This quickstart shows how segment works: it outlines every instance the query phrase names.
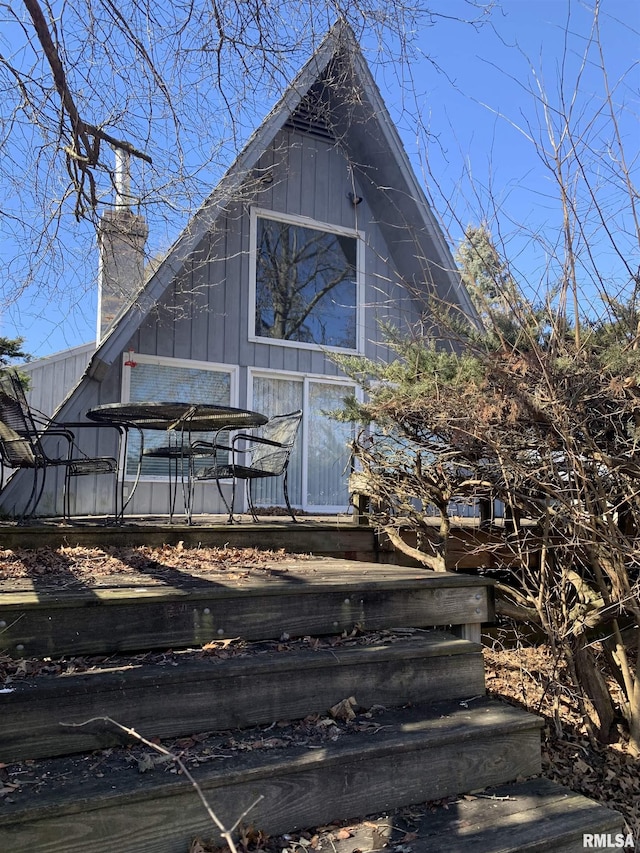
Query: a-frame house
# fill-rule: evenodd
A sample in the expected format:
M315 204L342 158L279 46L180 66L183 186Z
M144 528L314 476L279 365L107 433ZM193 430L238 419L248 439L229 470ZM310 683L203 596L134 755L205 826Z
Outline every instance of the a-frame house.
M118 305L118 282L103 283L101 337L85 371L56 412L58 420L79 421L92 406L124 400L182 400L246 406L270 415L302 407L304 418L289 478L291 502L303 510L330 513L347 509L348 428L326 417L353 388L332 359L333 352L361 353L378 360L392 357L380 330L381 321L408 331L423 319L429 296L434 294L472 316L473 308L455 270L454 262L364 58L349 28L336 25L284 94L152 275ZM166 460L147 461L128 513L141 514L167 512ZM125 258L137 239L144 240L145 225L134 212L124 209L103 220L103 275L119 250L105 247L117 215L134 234L123 249L119 275L125 285L135 280L136 258ZM105 477L79 479L72 510L81 515L109 513L112 495ZM1 511L18 514L30 488L29 472L16 472L0 499ZM214 483L201 483L195 493L194 512L222 510ZM52 473L38 514L60 513L62 488ZM104 430L92 433L88 453L115 455L116 435ZM270 485L256 495L259 504L273 506L282 498ZM134 478L135 446L126 461L126 478ZM287 275L274 272L288 263ZM282 281L295 281L287 291Z

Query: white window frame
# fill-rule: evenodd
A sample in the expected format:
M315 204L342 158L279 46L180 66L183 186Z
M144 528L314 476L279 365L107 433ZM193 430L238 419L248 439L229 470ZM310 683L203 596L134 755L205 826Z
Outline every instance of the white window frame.
M250 213L249 289L248 341L267 345L319 351L328 351L361 354L365 352L365 235L362 231L315 220L309 217L293 215L251 206ZM356 238L356 349L257 336L255 326L257 255L257 218L267 219L349 237Z
M238 407L239 366L212 362L137 353L132 350L123 353L122 359L123 365L121 387L121 402L130 402L131 380L131 371L136 368L125 364L128 360L136 363L151 364L160 366L179 367L229 374L230 380L230 406ZM141 475L138 482L169 482L168 472L167 475ZM124 474L124 482L131 482L135 480L134 475L126 473L126 459L124 458L125 448L121 446L121 452L119 463Z
M358 400L363 401L363 391L356 383L344 376L328 376L324 374L301 373L296 371L274 370L259 368L248 368L248 386L247 390L248 408L253 408L253 399L254 377L276 378L299 382L303 387L302 403L303 417L297 439L302 444L302 479L301 486L302 502L301 509L306 512L328 514L334 514L348 512L348 506L313 505L307 503L308 487L308 443L306 439L307 427L309 387L309 383L317 383L330 384L353 389Z

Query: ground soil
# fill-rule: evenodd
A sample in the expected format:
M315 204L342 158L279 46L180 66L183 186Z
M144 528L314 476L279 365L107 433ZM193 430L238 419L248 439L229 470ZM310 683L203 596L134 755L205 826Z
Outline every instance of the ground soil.
M544 717L545 721L542 744L542 768L545 776L622 813L629 833L633 835L640 850L640 759L630 756L622 736L620 743L606 745L592 742L579 712L576 696L562 664L555 660L546 645L506 648L494 641L484 650L487 691Z
M629 755L622 737L620 743L608 745L594 743L588 736L575 696L562 665L555 661L545 645L530 646L504 642L494 635L485 648L486 682L490 693L542 716L546 720L543 732L543 772L545 776L622 813L628 830L640 842L640 760ZM169 567L194 574L216 570L240 577L248 571L269 573L276 563L279 570L285 570L288 561L299 562L305 556L261 551L257 549L211 548L191 549L165 546L161 548L98 549L76 548L0 551L0 586L18 585L35 580L66 587L112 583L124 574ZM349 839L349 825L343 824L270 840L247 832L240 840L240 848L267 851L288 849L300 853L301 848L319 848L320 831L336 839ZM97 660L76 659L67 661L16 661L0 653L0 681L96 666ZM311 718L298 724L298 731L273 732L274 739L309 737L309 731L324 738L348 723L333 719L329 726L318 718ZM8 768L0 764L0 793L11 796ZM130 753L130 761L153 761L151 754L141 745ZM222 655L238 653L239 649L217 648L203 650L205 654ZM210 848L194 839L192 853L203 853ZM184 739L177 746L185 751L196 746L190 739ZM153 653L146 656L149 663L156 662ZM367 722L375 729L376 719Z

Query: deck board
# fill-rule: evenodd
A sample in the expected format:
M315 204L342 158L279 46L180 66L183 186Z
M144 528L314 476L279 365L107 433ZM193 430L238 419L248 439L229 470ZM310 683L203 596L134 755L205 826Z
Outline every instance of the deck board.
M311 644L283 645L280 650L272 650L277 644L240 644L235 657L221 658L201 652L163 657L159 663L120 663L112 659L103 670L24 678L14 681L9 690L0 695L0 753L5 761L19 761L110 747L122 741L108 726L82 727L61 727L60 722L80 723L97 716L110 716L140 731L161 738L183 736L199 732L252 726L323 713L348 696L355 696L359 707L388 706L484 695L484 675L481 647L440 632L416 632L410 635L383 636L375 643L369 638Z
M474 709L464 710L456 703L444 703L427 710L417 706L380 715L382 730L375 734L359 733L314 749L304 745L279 750L241 753L232 761L206 764L197 769L197 779L220 819L230 826L244 809L262 795L246 822L271 834L351 815L430 799L539 772L540 766L540 720L516 709L483 699ZM193 788L185 781L162 770L141 774L133 767L119 773L116 788L113 775L100 779L90 769L68 762L49 770L56 783L36 792L28 786L0 815L0 831L9 850L45 850L49 853L104 853L105 849L128 853L145 849L165 853L184 851L186 838L212 837L216 834Z
M10 583L0 586L0 620L5 648L13 655L97 654L118 651L199 646L213 640L241 636L247 640L297 636L333 634L354 630L378 630L385 627L425 627L476 624L493 619L491 583L482 578L345 560L317 558L291 565L277 563L269 573L262 570L229 576L219 572L191 574L171 571L166 582L157 576L109 578L106 583L58 588L33 580L31 587L12 588Z

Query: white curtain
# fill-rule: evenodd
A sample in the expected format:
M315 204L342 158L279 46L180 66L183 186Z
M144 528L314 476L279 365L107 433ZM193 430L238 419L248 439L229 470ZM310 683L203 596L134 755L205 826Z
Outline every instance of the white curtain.
M149 363L139 360L131 370L129 400L136 402L178 402L229 405L231 378L228 372L157 363ZM142 475L168 477L168 467L166 459L143 458ZM137 467L139 456L139 440L137 431L132 430L129 438L127 460L127 474L134 475ZM171 437L166 432L146 430L143 435L145 448L166 445ZM194 432L192 438L198 437Z
M353 434L353 425L339 422L329 416L328 412L341 409L345 396L354 392L352 388L335 384L310 381L308 388L307 422L308 426L307 437L308 452L307 471L307 501L308 506L343 508L347 507L349 499L347 482L350 457L348 446Z
M252 408L270 417L275 415L284 414L303 408L304 385L302 381L270 377L256 376L254 379ZM302 454L303 426L299 432L289 464L288 481L289 498L293 506L302 506ZM253 494L256 505L264 507L284 505L282 486L282 477L255 481L253 488Z

